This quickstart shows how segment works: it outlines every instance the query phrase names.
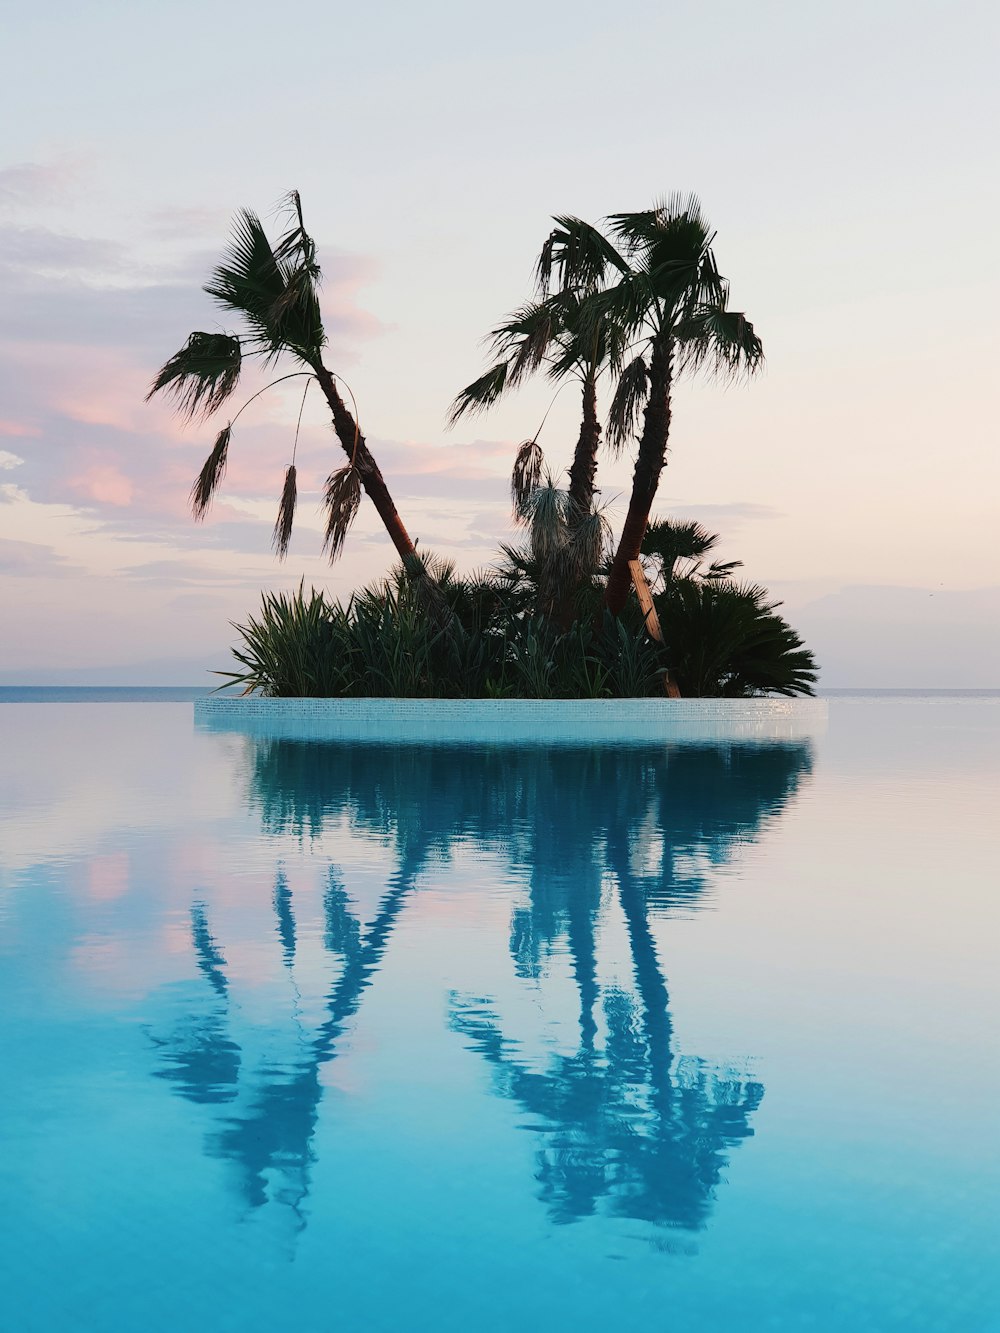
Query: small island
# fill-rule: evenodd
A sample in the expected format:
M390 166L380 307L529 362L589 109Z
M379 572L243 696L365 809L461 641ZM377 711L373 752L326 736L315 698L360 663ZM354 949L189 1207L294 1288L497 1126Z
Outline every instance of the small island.
M295 377L323 393L345 462L325 480L325 551L337 559L365 494L375 507L400 560L390 576L355 593L345 605L314 589L264 595L261 609L237 628L236 670L223 673L224 687L267 698L622 700L812 696L817 663L763 586L741 577L741 562L712 560L719 537L699 524L653 513L670 443L675 383L698 372L728 380L754 375L763 363L763 343L746 315L729 307L729 284L716 265L713 230L695 196L673 195L645 211L611 214L601 226L558 215L535 264L535 291L489 335L490 365L453 399L449 420L486 410L534 374L578 385L581 421L565 486L550 470L539 438L545 421L515 452L511 481L513 512L522 540L500 544L492 568L471 575L421 549L409 533L360 427L357 405L341 376L327 365L319 293L321 271L297 191L288 198L289 226L273 244L255 212L240 212L229 247L204 290L239 325L235 332L193 332L155 377L149 394L170 393L187 419L215 418L235 396L244 362L253 358L282 372L239 407L222 428L191 492L195 518L204 517L223 479L237 419L266 389ZM601 447L635 458L632 486L621 531L613 532L597 483ZM279 559L286 556L297 504L296 425L272 539Z

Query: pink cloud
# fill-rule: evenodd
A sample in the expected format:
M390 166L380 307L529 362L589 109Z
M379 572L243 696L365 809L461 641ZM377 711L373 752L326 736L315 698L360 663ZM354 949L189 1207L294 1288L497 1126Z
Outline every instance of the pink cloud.
M191 273L173 265L168 281L118 282L108 286L73 280L56 282L48 272L53 265L75 263L86 269L100 253L100 242L86 242L77 254L72 238L38 229L14 234L19 262L16 268L0 252L0 391L5 409L0 435L37 438L18 472L18 481L34 501L77 504L121 535L169 538L193 535L189 490L225 419L193 424L180 421L166 400L143 401L154 371L194 327L218 327L220 317L198 290L206 256L191 261ZM295 430L298 391L281 388L257 401L234 432L228 470L204 536L212 546L232 544L254 550L263 521L226 503L226 498L277 501ZM402 509L412 512L426 498L486 500L506 494L506 475L515 448L508 442L449 443L381 440L368 428L371 446ZM357 294L377 273L372 260L324 249L324 290L334 359L342 341L348 346L384 327L359 307ZM318 515L319 492L327 476L344 461L323 406L309 402L297 452L303 520ZM255 369L248 367L236 407L264 383ZM4 308L33 311L33 323L5 321ZM211 218L177 219L179 228L211 223ZM120 275L131 270L124 254Z
M67 484L70 489L87 499L116 507L127 507L132 503L133 487L129 479L113 466L106 465L92 467L83 473L68 479Z
M7 419L0 419L0 436L11 438L38 437L42 432L36 427L20 422Z

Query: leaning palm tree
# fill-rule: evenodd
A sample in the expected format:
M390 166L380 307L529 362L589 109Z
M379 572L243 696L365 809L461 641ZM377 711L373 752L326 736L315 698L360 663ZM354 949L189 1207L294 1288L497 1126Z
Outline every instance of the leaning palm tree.
M245 358L255 358L270 369L285 355L299 368L279 377L274 384L298 377L317 382L330 408L337 437L349 461L327 479L325 489L327 520L324 548L334 560L340 553L360 503L362 488L370 497L399 555L415 574L424 570L380 471L359 428L356 411L350 412L338 387L338 376L325 365L322 355L327 342L317 295L321 276L314 240L306 231L298 191L289 195L292 217L289 229L273 247L257 214L243 209L237 216L231 245L203 289L227 312L239 316L243 326L239 333L192 333L185 344L159 371L146 398L163 391L173 395L181 415L189 419L212 417L231 398L238 385ZM254 394L221 431L192 489L191 502L196 519L203 518L225 473L233 425ZM293 446L274 531L274 546L280 558L287 554L297 497L297 478Z
M575 217L560 218L543 256L541 276L544 285L556 272L560 289L576 289L593 269L593 256L600 255L611 280L587 308L588 318L610 322L639 352L621 367L608 421L611 443L629 438L642 420L628 512L611 566L605 593L606 607L616 616L623 610L630 586L630 562L637 560L667 454L673 382L681 372L703 369L729 378L758 370L763 360L762 342L745 316L728 308L728 284L718 271L712 247L714 236L696 198L674 195L650 210L610 216L611 241L598 229Z

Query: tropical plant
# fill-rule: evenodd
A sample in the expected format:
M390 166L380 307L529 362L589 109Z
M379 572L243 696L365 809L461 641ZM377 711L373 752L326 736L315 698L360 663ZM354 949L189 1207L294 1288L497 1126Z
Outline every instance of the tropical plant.
M684 696L744 697L769 694L811 696L817 676L816 660L785 620L775 612L781 602L769 601L767 591L758 585L739 584L729 580L684 578L671 581L655 599L665 638L665 648L671 669Z
M568 491L558 488L549 475L525 496L520 508L521 523L527 530L527 540L520 548L501 543L503 560L495 576L506 585L509 595L516 597L523 612L551 617L566 631L583 608L591 604L590 591L605 559L608 536L607 524L602 512L595 509L582 516Z
M307 381L303 397L315 380L330 407L336 436L349 462L329 476L325 484L326 529L324 548L334 560L340 553L364 491L372 501L397 552L417 576L425 573L379 468L361 432L355 410L348 409L337 384L344 382L324 364L323 353L327 343L318 296L321 274L315 243L305 228L299 193L289 195L290 227L273 246L258 216L247 208L238 213L230 246L203 290L228 313L239 317L243 325L237 333L192 332L184 346L161 367L146 398L164 391L172 396L182 417L204 419L214 415L230 400L238 385L245 360L253 358L269 369L286 356L300 368L280 376L273 384L300 377ZM196 519L203 518L225 474L234 422L259 393L246 402L220 432L192 489L191 500ZM287 553L297 499L297 477L294 443L274 529L274 546L280 558Z
M313 590L307 598L301 585L294 594L264 594L259 617L249 616L246 625L235 626L242 640L241 646L232 648L232 652L241 670L233 672L220 672L227 684L243 686L243 693L257 693L272 697L328 697L345 693L350 677L341 651L345 639L342 615L328 604L323 594Z
M641 544L641 554L656 563L656 580L665 586L676 578L700 578L716 580L730 577L733 571L742 565L742 561L714 562L703 570L702 559L716 547L720 539L718 534L710 532L698 522L663 518L650 520Z
M611 361L607 322L599 311L589 308L602 275L597 273L577 290L569 289L524 304L490 334L491 368L457 394L449 414L452 425L467 413L484 412L533 373L544 367L549 378L557 383L573 378L580 382L582 393L582 418L569 476L568 494L572 517L582 520L592 512L601 428L597 407L597 379ZM512 474L512 495L518 516L541 478L544 460L537 433L520 445Z
M616 338L638 352L628 361L622 360L609 416L609 438L614 442L629 438L642 418L629 507L608 576L604 603L616 617L623 611L630 585L630 562L638 558L667 453L671 422L673 381L682 373L704 369L727 378L757 371L763 361L762 343L745 315L728 309L729 285L719 273L712 247L715 238L695 196L673 195L650 210L612 215L607 221L611 238L577 217L560 217L541 259L540 276L544 288L555 274L559 289L576 291L599 270L609 279L586 306L586 317L616 329Z
M359 592L344 606L315 591L265 595L259 614L236 626L242 642L233 651L239 670L220 673L228 685L268 696L463 697L588 698L661 694L662 651L634 627L608 617L596 627L590 617L562 632L548 616L526 613L503 573L464 581L445 575L438 586L451 615L441 623L426 615L418 587L398 569L387 580Z

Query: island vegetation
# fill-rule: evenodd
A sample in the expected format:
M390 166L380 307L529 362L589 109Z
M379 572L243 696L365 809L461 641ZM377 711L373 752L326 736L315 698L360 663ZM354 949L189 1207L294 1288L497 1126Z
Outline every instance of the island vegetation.
M247 400L222 427L191 492L195 518L203 518L223 481L237 418L267 389L294 378L319 385L346 461L325 479L325 552L339 557L364 494L371 500L400 559L393 572L340 604L318 590L265 595L260 612L238 626L237 670L223 674L228 684L269 696L593 698L677 695L734 697L811 694L817 664L764 588L739 578L740 561L707 563L719 537L696 524L652 515L670 440L674 386L680 377L699 373L730 379L753 375L763 365L763 344L746 315L729 308L729 285L714 259L714 234L696 197L673 196L645 211L610 215L602 229L575 217L558 216L537 260L535 292L491 331L489 368L455 397L449 419L485 411L535 373L581 386L581 419L566 487L551 475L537 433L518 447L513 463L510 494L521 541L500 545L494 566L472 576L416 548L362 432L352 394L323 356L327 345L318 294L321 272L297 192L290 195L288 229L272 244L257 214L240 212L231 243L204 290L238 324L233 332L194 332L158 372L148 394L169 393L186 419L215 418L233 398L248 360L283 372ZM626 520L616 538L600 503L597 476L602 438L610 452L635 458ZM296 429L272 538L278 558L286 556L297 504ZM598 407L602 394L609 405L603 422Z

